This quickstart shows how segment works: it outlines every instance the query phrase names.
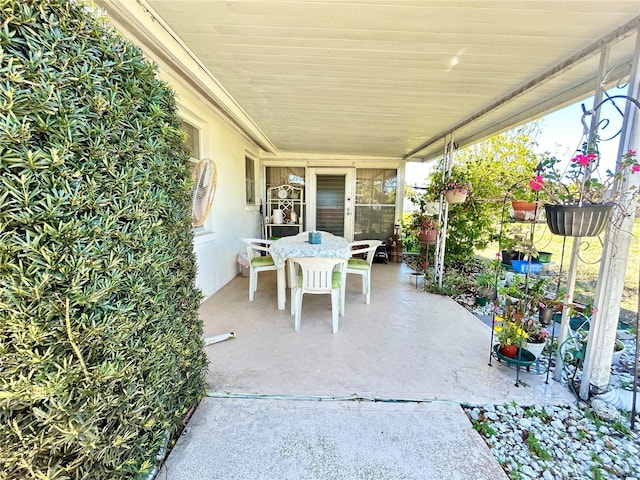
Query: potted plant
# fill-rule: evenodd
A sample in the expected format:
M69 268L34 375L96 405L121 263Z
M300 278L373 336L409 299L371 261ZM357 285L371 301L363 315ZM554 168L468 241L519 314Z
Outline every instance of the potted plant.
M432 198L428 192L420 194L409 194L408 199L418 207L410 216L409 221L403 234L411 239L410 243L418 244L419 243L435 243L437 236L437 221L433 213Z
M539 323L531 319L531 320L527 322L527 336L525 348L534 355L537 359L542 353L546 344L547 339L550 335L548 331Z
M464 203L472 188L472 184L467 178L466 174L458 167L454 166L448 174L442 173L437 174L441 176L438 181L434 182L428 187L428 191L435 195L444 195L447 202L451 204Z
M521 187L519 183L512 191L514 198L511 202L512 209L511 218L520 221L536 221L540 216L540 214L543 210L542 204L537 197L539 196L539 192L534 191L526 185L526 180L525 182L526 188Z
M464 203L468 194L471 189L471 183L467 180L463 174L452 172L446 179L443 188L443 192L448 203L453 204Z
M603 179L597 175L600 161L596 143L591 144L585 143L581 153L573 157L566 172L561 172L558 165L561 161L553 157L542 160L540 173L530 180L529 185L532 190L538 192L543 191L553 203L545 204L547 223L551 232L558 235L582 237L598 235L610 218L616 197L621 195L625 192L614 191L617 182L629 173L640 172L640 165L636 159L636 152L630 149L617 161L615 173L608 169Z
M437 221L432 217L426 216L421 219L421 222L419 236L420 242L424 243L428 243L432 244L436 242L437 236Z
M496 323L494 329L498 343L500 353L506 357L515 358L518 353L518 348L520 348L525 344L527 335L524 325L522 312L519 311L515 305L506 305L503 316L496 316Z
M512 260L523 260L527 254L536 255L536 250L531 241L530 236L523 228L522 225L517 225L509 228L504 232L500 240L500 245L502 260L502 264L511 266Z
M496 278L495 273L491 272L483 272L476 275L475 279L478 286L477 289L478 296L487 298L489 300L495 300L496 296Z

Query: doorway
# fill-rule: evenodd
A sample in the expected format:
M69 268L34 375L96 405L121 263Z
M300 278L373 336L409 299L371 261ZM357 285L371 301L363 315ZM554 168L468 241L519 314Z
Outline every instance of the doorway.
M349 241L353 241L354 197L353 193L354 183L354 168L309 168L309 176L308 215L309 219L308 226L310 230L326 231L345 238Z

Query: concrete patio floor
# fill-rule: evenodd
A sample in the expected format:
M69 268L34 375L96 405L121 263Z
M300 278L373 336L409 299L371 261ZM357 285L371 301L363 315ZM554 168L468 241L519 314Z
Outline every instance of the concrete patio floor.
M178 442L161 472L160 479L235 478L373 478L443 478L443 472L454 478L506 478L495 460L469 422L459 405L500 404L514 401L520 404L568 404L575 400L565 387L544 376L520 369L520 386L515 386L516 369L493 360L489 366L491 328L448 297L429 294L409 283L409 269L401 264L374 264L371 303L367 306L360 291L360 277L350 276L347 283L346 315L340 318L339 333L331 334L331 309L329 296L304 296L300 333L295 333L289 309L277 311L275 272L261 273L254 302L248 301L248 278L239 276L201 305L205 337L234 331L236 338L205 347L210 363L207 378L209 396L202 401L184 435ZM393 457L403 459L400 469Z

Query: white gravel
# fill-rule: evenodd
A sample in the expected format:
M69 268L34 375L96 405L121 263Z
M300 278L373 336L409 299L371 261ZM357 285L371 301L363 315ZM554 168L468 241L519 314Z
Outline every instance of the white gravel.
M588 410L584 411L574 406L539 406L523 407L513 404L495 406L469 407L465 411L511 479L611 479L640 480L640 438L637 433L629 430L627 419L616 423L608 423L599 419Z
M606 421L597 416L590 407L579 408L575 405L539 406L524 407L514 404L472 406L465 407L466 413L510 478L516 480L543 479L547 480L568 479L611 479L640 480L640 416L636 416L635 431L630 431L630 413L622 413L617 421ZM625 341L626 349L620 361L612 366L611 385L618 388L632 389L633 342Z

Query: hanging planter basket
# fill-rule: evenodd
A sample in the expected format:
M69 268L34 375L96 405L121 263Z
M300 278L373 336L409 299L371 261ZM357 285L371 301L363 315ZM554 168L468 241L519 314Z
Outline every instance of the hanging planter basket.
M609 220L614 204L608 203L606 204L593 204L580 206L576 205L545 205L546 217L548 226L551 232L556 235L575 237L590 237L597 236L603 229Z
M445 191L445 197L446 201L450 204L456 204L465 203L467 195L467 191L462 189L453 189Z

